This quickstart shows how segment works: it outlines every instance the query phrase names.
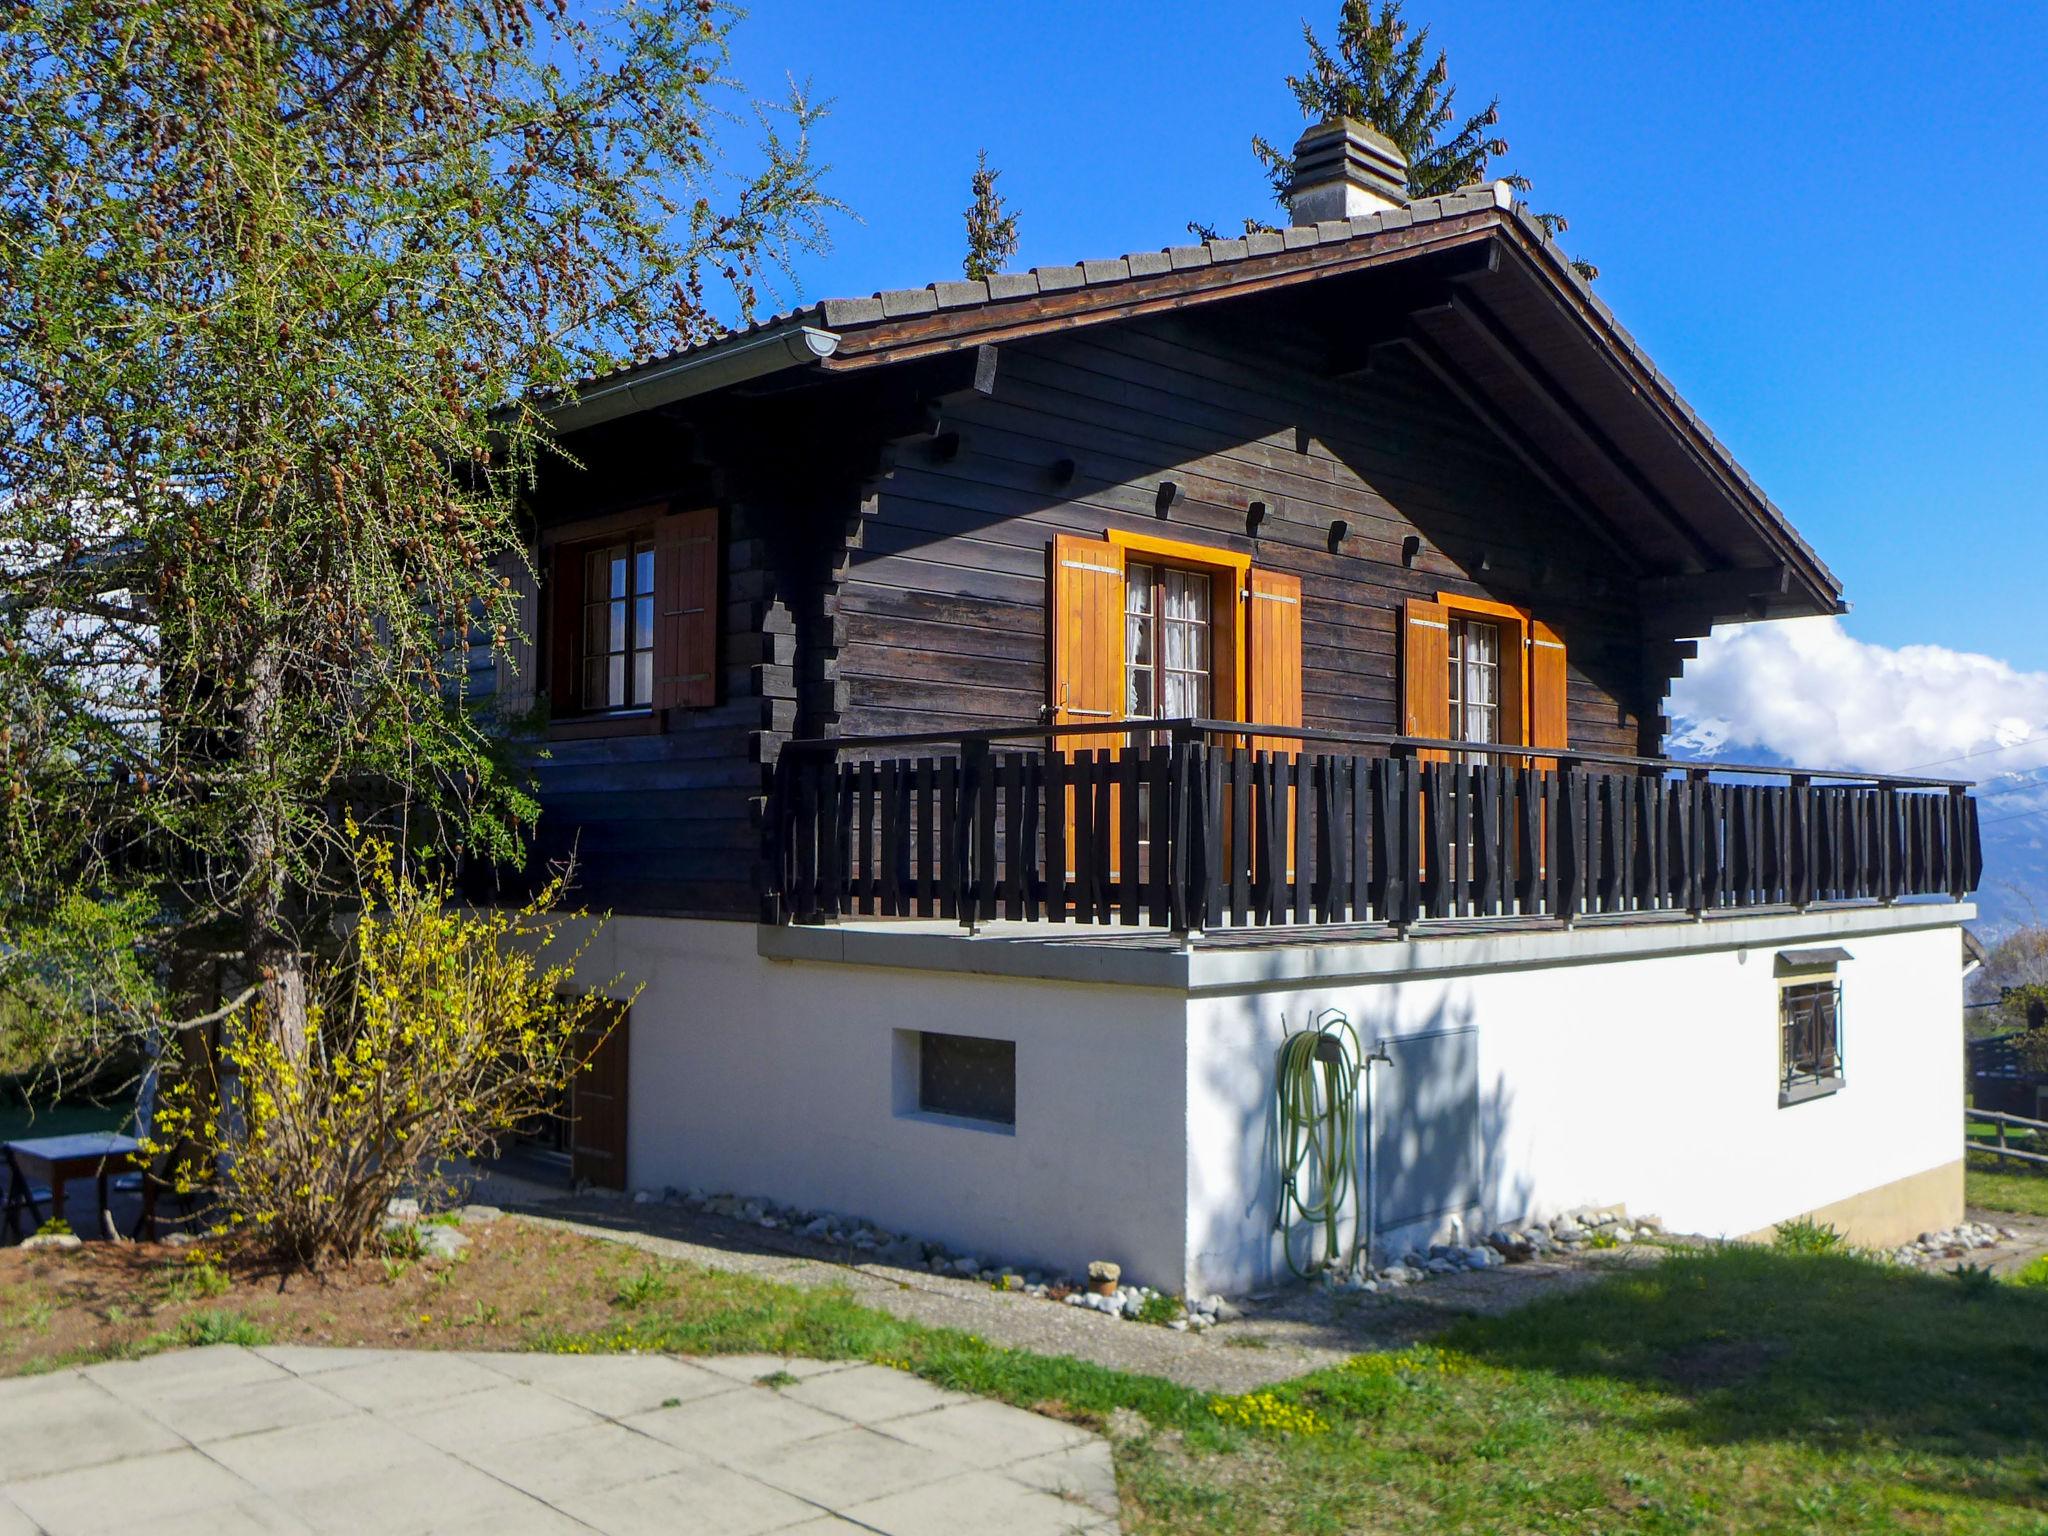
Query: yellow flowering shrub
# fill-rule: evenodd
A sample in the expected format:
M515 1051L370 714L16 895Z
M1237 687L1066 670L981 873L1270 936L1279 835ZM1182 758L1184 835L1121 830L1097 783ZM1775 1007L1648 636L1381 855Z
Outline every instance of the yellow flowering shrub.
M142 1155L153 1158L183 1144L201 1155L183 1160L175 1177L182 1194L204 1177L219 1208L218 1227L253 1238L306 1268L354 1260L379 1230L389 1198L402 1193L431 1198L445 1192L454 1165L491 1152L506 1134L559 1107L566 1087L589 1062L616 1014L600 997L572 986L581 949L555 957L558 881L521 909L470 910L453 904L448 877L407 868L390 842L366 835L349 823L359 901L357 920L341 957L313 971L304 1048L293 1049L254 1006L231 1017L222 1030L220 1092L199 1072L180 1074L163 1090Z

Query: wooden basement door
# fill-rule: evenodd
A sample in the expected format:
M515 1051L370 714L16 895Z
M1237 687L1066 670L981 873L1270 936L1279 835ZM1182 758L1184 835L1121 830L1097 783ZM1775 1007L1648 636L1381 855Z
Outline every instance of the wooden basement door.
M577 1074L570 1088L570 1145L572 1178L605 1188L625 1189L626 1177L629 1037L630 1009L614 1003L615 1023L591 1057L588 1069ZM598 1033L594 1028L584 1036L586 1043Z

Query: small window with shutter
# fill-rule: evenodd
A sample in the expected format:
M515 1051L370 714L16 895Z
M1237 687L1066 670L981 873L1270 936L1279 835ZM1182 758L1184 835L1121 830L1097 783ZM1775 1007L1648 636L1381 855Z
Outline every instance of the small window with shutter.
M1401 643L1402 733L1411 737L1489 744L1560 748L1567 745L1565 648L1557 632L1524 610L1507 604L1440 593L1433 600L1409 599L1404 606ZM1496 753L1463 753L1473 761L1499 760ZM1445 761L1452 753L1429 749L1420 756ZM1537 767L1555 767L1554 760L1535 758Z
M555 718L620 716L715 703L718 563L716 509L700 509L678 513L656 506L633 518L607 520L600 535L578 538L573 529L554 548L549 562L550 708Z

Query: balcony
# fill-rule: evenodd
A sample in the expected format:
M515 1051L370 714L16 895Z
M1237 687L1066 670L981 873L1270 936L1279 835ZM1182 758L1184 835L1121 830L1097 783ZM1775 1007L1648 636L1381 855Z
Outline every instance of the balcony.
M1588 920L1629 922L1968 896L1982 876L1977 804L1959 781L1747 766L1401 737L1356 735L1192 719L796 741L782 751L769 812L767 921L808 925L846 919L939 919L972 930L995 921L1167 933L1183 940L1270 931L1274 939L1359 938L1470 926L1561 926Z

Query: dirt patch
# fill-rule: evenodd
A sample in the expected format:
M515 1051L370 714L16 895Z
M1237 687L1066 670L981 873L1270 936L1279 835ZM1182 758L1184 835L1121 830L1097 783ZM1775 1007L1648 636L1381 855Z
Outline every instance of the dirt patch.
M609 1244L508 1219L463 1227L470 1241L458 1262L390 1264L376 1257L317 1277L283 1272L264 1260L151 1244L90 1243L76 1249L0 1250L0 1373L15 1374L83 1358L140 1350L221 1326L224 1318L244 1320L278 1343L491 1350L521 1347L539 1331L596 1329L615 1315L610 1299L639 1262Z

